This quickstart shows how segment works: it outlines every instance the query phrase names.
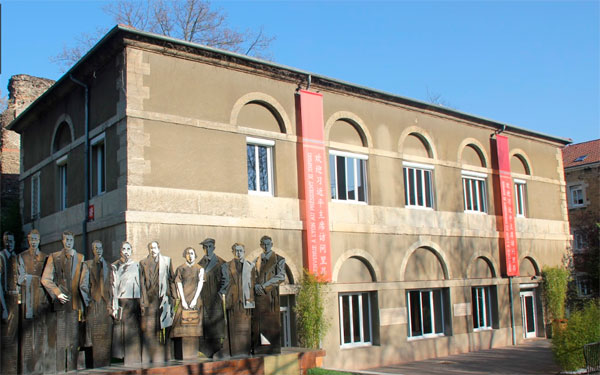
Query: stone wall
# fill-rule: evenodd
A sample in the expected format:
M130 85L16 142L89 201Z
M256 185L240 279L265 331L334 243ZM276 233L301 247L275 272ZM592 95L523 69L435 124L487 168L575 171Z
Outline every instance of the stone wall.
M20 228L21 223L16 223L12 225L5 223L8 214L7 210L18 208L19 192L20 154L20 135L5 128L34 101L50 87L55 81L21 74L13 76L9 79L8 90L9 96L6 110L0 115L0 190L1 194L0 205L0 211L2 218L3 231L13 227Z

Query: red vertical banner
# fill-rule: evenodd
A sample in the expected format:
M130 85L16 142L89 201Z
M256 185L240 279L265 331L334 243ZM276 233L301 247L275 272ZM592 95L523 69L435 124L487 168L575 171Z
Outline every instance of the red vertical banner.
M324 140L323 101L322 95L304 90L299 91L299 116L300 134L299 139L301 151L299 160L300 180L302 191L302 207L304 227L305 252L304 256L306 268L312 273L327 281L331 281L331 265L330 242L327 189L327 159Z
M509 153L508 138L501 135L496 135L496 153L498 164L501 204L503 223L504 265L506 276L519 276L519 270L518 251L516 238L515 217L513 191L513 183L511 175Z

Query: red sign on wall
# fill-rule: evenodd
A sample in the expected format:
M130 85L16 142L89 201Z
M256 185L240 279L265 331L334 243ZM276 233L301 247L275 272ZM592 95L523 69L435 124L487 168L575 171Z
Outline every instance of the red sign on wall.
M306 246L304 257L306 266L310 272L326 280L331 282L331 264L327 188L326 152L324 142L323 103L321 94L300 90L299 98L300 124L300 135L301 158L299 159L301 175L301 184L303 191L302 211L303 217L305 242Z
M89 205L88 210L88 221L94 221L95 217L95 210L94 205Z
M513 183L511 175L509 153L508 140L506 136L496 135L496 147L499 175L502 215L503 221L505 274L508 276L519 276L518 252L516 236L514 204L513 195Z

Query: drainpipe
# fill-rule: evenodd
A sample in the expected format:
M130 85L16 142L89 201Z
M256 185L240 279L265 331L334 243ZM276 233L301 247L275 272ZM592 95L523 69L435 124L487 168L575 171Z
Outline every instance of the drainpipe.
M509 295L510 303L511 319L512 339L512 344L516 346L516 332L515 328L514 309L513 292L512 281L512 277L508 276L509 282Z
M90 188L89 183L90 179L89 172L89 100L89 89L87 85L70 75L70 79L77 84L83 87L85 91L85 138L84 151L85 155L84 160L85 191L84 210L82 225L83 253L89 258L88 249L87 232L88 214L89 204Z

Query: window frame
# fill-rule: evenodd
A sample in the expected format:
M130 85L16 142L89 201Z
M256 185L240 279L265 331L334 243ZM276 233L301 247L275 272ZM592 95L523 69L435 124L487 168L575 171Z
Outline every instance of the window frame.
M586 199L585 195L585 191L583 183L577 183L575 184L569 185L568 190L569 188L569 200L570 206L571 208L575 208L584 207ZM575 191L580 191L580 195L581 203L576 203L573 195Z
M347 348L367 346L372 346L374 341L373 334L372 300L372 292L363 291L358 292L343 292L339 293L338 300L340 331L340 348ZM350 323L350 337L352 341L354 338L354 320L352 304L353 302L353 296L358 296L359 307L358 308L359 313L358 324L360 328L360 341L355 341L348 343L344 343L344 321L343 298L348 297L348 308ZM368 315L367 328L368 326L370 340L365 342L365 334L364 330L365 324L365 319L363 315L364 311L367 311ZM365 294L367 298L367 305L365 310L364 306L363 297Z
M577 253L581 253L586 247L586 240L583 232L579 230L575 230L574 232L573 230L573 252Z
M58 168L58 188L59 198L58 196L59 211L63 211L67 209L68 205L68 154L57 159L56 164Z
M489 205L488 202L487 174L467 170L463 170L461 173L461 178L463 189L463 198L464 212L468 213L483 214L487 214ZM467 206L467 180L470 185L469 193L470 191L469 197L471 200L471 207L473 207L473 188L472 186L473 182L479 182L475 185L475 189L478 206L481 202L484 208L480 209L469 209ZM482 193L484 197L480 197Z
M434 189L433 176L434 166L432 165L409 162L403 161L403 168L404 190L405 207L413 209L434 210ZM410 204L410 192L411 192L408 173L410 173L409 170L414 170L413 188L419 185L417 176L418 176L417 171L421 172L421 184L421 191L423 198L423 205L418 205L418 193L414 196L416 204ZM427 196L427 181L426 174L429 174L429 188L430 196ZM427 205L428 202L431 205Z
M246 137L246 159L247 163L246 168L248 172L248 146L254 146L255 170L255 179L254 183L257 189L258 190L250 190L250 177L247 172L248 186L248 194L266 196L275 196L274 181L274 159L273 155L274 153L275 141L271 140L252 137ZM260 191L260 163L256 162L259 158L259 153L260 147L266 148L267 160L267 164L266 168L267 176L267 191Z
M96 175L95 194L93 190L90 192L92 197L103 195L106 191L106 152L105 133L102 133L91 140L89 149L91 154L90 157L90 187L94 186L93 179L94 170ZM100 149L101 146L101 158L96 156L96 162L94 165L94 158L96 150Z
M429 288L425 289L415 289L406 291L407 307L407 341L431 338L442 337L446 336L446 323L445 310L446 298L444 288ZM421 333L420 335L414 335L412 331L412 323L413 316L412 311L411 300L410 293L419 293L419 305ZM424 333L423 298L423 293L429 293L430 314L429 316L432 333ZM439 292L440 296L440 306L436 309L434 293ZM440 324L442 328L442 332L436 332L436 318L440 319ZM439 310L442 316L437 317L436 314L436 310Z
M355 204L368 204L368 185L367 167L368 155L335 150L329 150L330 187L331 200L334 202L343 202ZM345 158L344 165L346 169L348 159L353 159L354 161L353 165L354 171L354 183L357 188L356 189L355 199L341 199L337 197L338 187L338 166L337 158L340 157ZM359 200L358 186L358 174L359 166L362 170L362 183L364 191L364 201ZM345 170L345 184L346 198L349 192L347 174ZM337 159L332 168L331 158L332 156ZM335 191L335 198L333 192Z
M31 219L34 220L40 218L41 214L41 170L32 175L31 180L31 199L30 203L31 209ZM38 189L33 189L35 185Z
M526 217L527 210L526 207L527 200L526 193L527 195L526 181L519 179L513 179L514 187L514 193L515 209L515 213L517 217Z
M492 330L494 325L493 320L494 320L492 302L492 295L490 286L474 286L471 288L472 292L472 302L473 332L481 331ZM483 315L484 321L481 325L478 318L480 315L481 309L483 309ZM480 305L480 298L475 299L474 297L479 297L478 291L482 292L483 301Z
M589 277L585 274L577 274L575 278L577 291L577 295L580 297L588 297L592 294L591 285L591 281Z

